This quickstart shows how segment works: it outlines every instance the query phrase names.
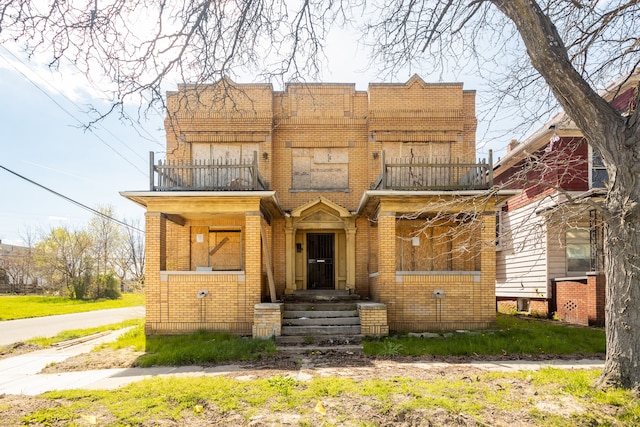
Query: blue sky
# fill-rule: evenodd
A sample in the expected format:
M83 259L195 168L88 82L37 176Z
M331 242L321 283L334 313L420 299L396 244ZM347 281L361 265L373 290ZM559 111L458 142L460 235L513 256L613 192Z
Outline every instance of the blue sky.
M114 207L117 217L138 218L143 221L143 209L118 195L121 190L148 190L148 151L163 151L164 136L161 130L162 120L159 115L142 124L145 132L142 138L136 129L121 123L115 116L100 124L93 133L80 128L78 120L86 123L91 119L83 112L88 102L100 102L86 93L78 90L78 76L70 76L72 83L58 85L66 92L64 96L56 92L43 80L30 76L40 90L25 77L7 65L5 51L0 59L0 87L3 101L0 105L2 136L0 144L0 165L10 169L92 208L108 205ZM91 217L92 213L0 169L0 238L3 243L20 244L27 230L38 231L61 225L82 228ZM39 76L53 80L60 77L42 70Z
M143 209L119 195L119 191L148 190L149 151L163 152L165 139L162 127L163 111L149 118L137 128L122 123L115 117L109 117L92 132L80 128L79 123L89 123L90 117L84 112L88 104L101 105L100 94L91 87L83 76L71 71L64 73L52 72L23 58L18 63L4 48L0 48L0 89L3 95L0 110L2 137L0 144L0 164L85 205L95 208L99 206L112 206L118 218L138 218L143 226ZM26 232L46 231L53 227L64 225L74 228L82 228L92 216L92 213L0 169L0 241L9 244L22 244ZM347 40L351 35L341 31L333 32L327 52L331 69L324 72L320 80L330 82L355 83L358 90L366 90L368 83L381 81L372 69L365 72L367 57L364 51L358 49L356 42ZM416 72L428 82L438 80L415 69L395 75L395 82L405 82ZM462 81L467 89L480 89L472 76L448 77L447 81ZM486 148L479 151L479 157L486 157ZM29 79L13 68L18 67Z

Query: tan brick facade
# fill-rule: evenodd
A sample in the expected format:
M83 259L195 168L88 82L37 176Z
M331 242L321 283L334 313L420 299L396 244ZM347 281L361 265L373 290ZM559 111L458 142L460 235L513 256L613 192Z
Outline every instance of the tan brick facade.
M427 84L415 75L405 84L371 84L367 91L358 91L353 84L288 84L281 93L266 84L239 85L229 81L203 86L183 86L167 95L167 159L180 172L163 172L165 180L179 189L124 194L147 208L147 333L172 333L203 328L261 335L273 329L268 305L258 311L256 304L269 300L271 284L277 297L316 286L343 289L387 306L383 316L376 305L362 308L373 336L393 330L449 329L485 326L495 321L494 286L495 267L493 203L481 191L430 191L425 172L408 170L412 180L424 181L424 190L397 193L379 188L383 162L406 161L429 164L475 163L475 91L464 91L461 83ZM249 191L234 191L233 183L256 179L253 172L231 177L232 165L239 160L256 163L266 187ZM216 183L226 180L227 191L183 191L214 179ZM453 237L447 235L468 222L481 225L468 232L462 231ZM425 227L429 219L442 210L449 218ZM204 164L218 165L215 173L198 167ZM443 262L424 261L438 253ZM458 214L473 212L467 219Z

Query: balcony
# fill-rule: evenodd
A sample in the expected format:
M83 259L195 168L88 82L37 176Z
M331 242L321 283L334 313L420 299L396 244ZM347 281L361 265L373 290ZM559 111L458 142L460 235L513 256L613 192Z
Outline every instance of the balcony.
M493 176L492 153L490 149L488 161L483 159L476 163L455 162L451 163L442 163L430 161L417 157L387 160L383 151L382 158L383 169L376 182L373 189L378 190L403 190L414 191L437 190L485 190L493 187Z
M150 191L256 191L268 189L267 183L259 172L257 152L253 152L253 159L248 161L244 159L232 161L180 161L158 160L157 165L154 159L154 153L150 152Z

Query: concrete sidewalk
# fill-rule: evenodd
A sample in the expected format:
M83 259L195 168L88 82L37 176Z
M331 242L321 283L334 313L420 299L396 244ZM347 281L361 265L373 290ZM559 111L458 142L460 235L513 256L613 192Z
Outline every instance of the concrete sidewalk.
M127 329L113 332L79 344L64 348L52 348L0 360L0 395L8 394L36 395L49 391L75 389L102 390L114 389L140 380L162 376L169 377L192 376L217 376L251 370L251 366L226 365L211 367L192 366L176 367L132 368L111 369L51 374L38 374L50 363L59 362L76 355L89 352L95 345L114 340ZM465 364L467 366L488 371L511 371L534 370L549 366L566 369L602 369L604 362L600 360L550 360L548 361L512 361L476 362ZM356 372L361 369L377 369L377 367L353 367L347 368L315 367L305 361L299 371L292 371L287 375L302 381L311 379L315 376L331 376L346 370ZM441 369L454 366L458 367L465 365L435 362L411 362L412 366L421 369ZM251 375L247 375L246 379L252 379Z

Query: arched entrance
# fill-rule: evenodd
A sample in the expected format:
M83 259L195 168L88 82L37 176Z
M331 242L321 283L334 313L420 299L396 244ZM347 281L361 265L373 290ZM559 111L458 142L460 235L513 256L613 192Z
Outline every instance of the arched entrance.
M286 218L285 232L286 236L286 293L291 295L295 290L318 289L332 289L355 290L355 218L344 208L324 198L320 197L293 210L290 217Z

